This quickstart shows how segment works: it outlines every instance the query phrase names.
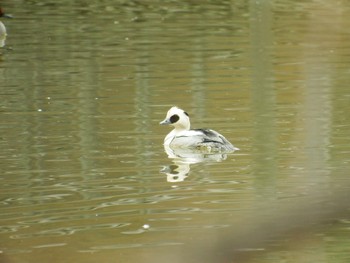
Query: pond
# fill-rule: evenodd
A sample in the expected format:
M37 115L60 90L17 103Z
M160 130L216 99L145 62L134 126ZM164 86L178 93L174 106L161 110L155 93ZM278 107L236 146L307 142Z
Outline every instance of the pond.
M193 1L41 1L3 0L1 6L14 19L1 19L7 29L6 46L0 49L0 149L0 262L171 262L348 262L350 253L349 216L346 198L350 187L348 176L350 165L350 74L349 45L350 3L322 1L207 1L200 3ZM162 145L171 128L159 125L169 108L176 105L190 113L192 128L210 128L218 131L241 150L232 153L185 158L169 156Z

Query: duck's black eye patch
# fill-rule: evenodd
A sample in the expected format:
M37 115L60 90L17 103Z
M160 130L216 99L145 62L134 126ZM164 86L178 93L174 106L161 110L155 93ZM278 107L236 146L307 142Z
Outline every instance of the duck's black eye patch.
M175 114L176 115L172 115L170 118L170 122L172 123L176 123L179 119L179 116Z
M186 112L183 113L189 117L189 114Z

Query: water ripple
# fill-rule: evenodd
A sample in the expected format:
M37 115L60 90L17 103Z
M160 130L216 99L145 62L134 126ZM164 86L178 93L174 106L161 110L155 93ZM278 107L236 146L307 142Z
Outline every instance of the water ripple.
M45 230L33 233L12 235L11 238L14 239L21 239L39 237L43 237L47 236L51 237L58 236L62 236L71 235L77 232L87 231L94 230L99 229L97 230L106 229L121 228L130 225L130 223L116 223L114 224L100 224L84 226L75 226L59 228Z
M188 198L188 197L175 196L169 195L154 195L154 196L138 198L127 198L116 200L118 201L105 202L95 207L94 210L95 210L108 207L122 205L130 205L130 204L134 205L139 204L153 204L165 201L176 200L182 200Z
M184 243L177 242L165 241L161 241L163 242L145 243L138 243L118 244L114 244L102 246L95 246L90 248L93 250L112 250L116 249L135 248L155 247L172 246L184 245L182 244Z
M26 228L28 228L28 226L24 225L9 225L5 226L0 226L0 233L6 233L17 232L19 230Z

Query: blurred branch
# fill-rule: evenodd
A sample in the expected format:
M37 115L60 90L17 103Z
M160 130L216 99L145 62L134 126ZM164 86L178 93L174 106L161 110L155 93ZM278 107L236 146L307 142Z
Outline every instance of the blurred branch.
M278 201L274 204L266 206L266 204L255 210L255 212L247 218L241 220L241 222L214 234L203 233L202 239L196 237L196 241L183 247L177 252L173 249L160 256L158 260L152 262L168 262L175 263L179 262L204 263L220 263L233 262L237 263L248 262L258 254L260 255L268 253L276 249L275 244L272 248L272 241L276 243L287 239L291 241L299 242L306 239L315 231L327 227L329 223L333 224L344 218L348 218L350 214L348 201L350 197L350 193L345 187L342 189L333 189L327 197L318 193L313 194L302 198L295 198L295 201L287 200Z

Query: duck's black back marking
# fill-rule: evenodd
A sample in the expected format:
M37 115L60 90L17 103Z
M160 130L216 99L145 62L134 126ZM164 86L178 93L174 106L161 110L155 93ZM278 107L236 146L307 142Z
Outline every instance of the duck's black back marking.
M176 115L172 115L170 118L170 122L172 123L176 123L179 119L179 116L175 114Z
M198 131L204 133L205 136L210 137L216 137L217 135L216 133L209 129L194 129L192 130Z
M209 129L195 129L193 130L201 132L207 137L203 139L203 143L211 143L209 142L215 143L224 144L225 140L221 135L214 131Z

